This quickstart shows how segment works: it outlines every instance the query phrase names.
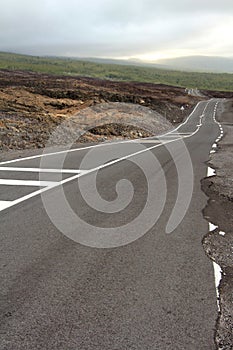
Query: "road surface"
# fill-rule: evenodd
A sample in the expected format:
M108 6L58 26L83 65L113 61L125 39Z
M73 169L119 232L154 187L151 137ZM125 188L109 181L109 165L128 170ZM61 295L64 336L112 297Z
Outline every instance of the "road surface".
M217 309L213 264L205 255L201 242L204 234L208 232L208 223L203 219L202 210L207 200L200 187L200 180L206 176L210 149L220 133L219 125L214 121L215 111L220 100L200 102L190 117L176 130L159 138L105 144L98 146L83 146L68 153L61 173L57 168L58 154L5 161L0 164L1 276L1 297L0 350L11 350L144 350L148 349L159 350L215 350L214 337ZM110 202L117 200L116 183L122 179L128 179L135 190L130 203L125 204L126 196L115 205L125 208L115 214ZM148 181L152 183L156 199L137 225L131 226L124 236L115 241L114 228L134 222L146 206L148 195ZM61 187L71 210L84 224L70 226L59 202ZM92 208L91 199L93 176L97 174L96 186L103 199L102 213ZM98 240L98 228L113 232L112 241L103 235L103 240ZM95 152L89 163L89 167L83 168L82 160L87 158L91 151ZM192 177L187 160L187 149L190 156L194 178L192 190ZM165 206L158 216L156 210L163 198ZM80 190L80 186L87 194L87 204ZM111 159L106 162L102 156L108 154ZM95 237L92 241L89 234L92 228ZM42 158L43 173L39 173ZM151 208L156 211L153 225L153 214ZM149 224L148 232L141 232ZM141 169L137 163L143 164Z

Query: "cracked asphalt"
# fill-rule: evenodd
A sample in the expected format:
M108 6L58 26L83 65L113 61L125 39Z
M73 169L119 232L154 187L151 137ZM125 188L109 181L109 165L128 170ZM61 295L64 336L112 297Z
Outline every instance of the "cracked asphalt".
M233 149L233 100L227 100L219 107L217 115L217 119L223 127L224 133L224 137L218 144L217 152L212 154L208 163L216 172L216 176L205 179L202 182L203 191L208 195L209 199L208 203L204 210L204 215L208 221L212 222L217 227L213 232L209 232L203 239L203 246L208 256L222 268L222 279L219 288L219 299L220 307L219 314L216 326L216 332L215 337L218 349L229 350L233 350L233 214L233 163L232 159Z

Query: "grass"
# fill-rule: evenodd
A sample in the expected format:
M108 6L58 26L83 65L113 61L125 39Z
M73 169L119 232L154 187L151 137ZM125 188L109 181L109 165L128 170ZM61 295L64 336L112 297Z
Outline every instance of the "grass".
M22 70L43 73L61 75L74 75L122 81L132 81L154 83L159 83L182 87L221 91L233 91L233 74L221 73L211 73L187 72L161 69L150 67L144 67L124 65L95 63L86 61L82 61L69 58L63 58L43 57L6 53L0 52L0 69L17 70Z

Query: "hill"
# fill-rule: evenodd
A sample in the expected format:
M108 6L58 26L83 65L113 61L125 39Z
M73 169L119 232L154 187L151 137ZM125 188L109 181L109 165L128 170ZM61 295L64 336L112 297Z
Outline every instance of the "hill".
M199 71L208 72L229 73L233 73L233 58L218 57L206 56L190 56L188 57L181 57L170 59L165 59L156 61L157 65L159 65L168 69L177 69L201 72Z

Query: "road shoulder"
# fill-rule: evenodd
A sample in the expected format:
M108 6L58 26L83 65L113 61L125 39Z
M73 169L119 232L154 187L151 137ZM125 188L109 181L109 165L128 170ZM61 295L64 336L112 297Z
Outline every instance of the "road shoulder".
M222 273L222 278L218 287L219 297L219 314L216 326L216 342L219 349L232 350L233 342L233 274L233 254L232 250L233 244L233 218L232 214L233 210L233 164L232 160L233 148L233 100L228 100L219 107L217 114L217 120L222 124L224 132L224 137L218 144L216 152L211 154L208 164L211 168L215 169L216 175L202 179L202 188L209 198L208 203L203 212L205 218L216 227L213 231L208 232L203 239L203 246L206 253L213 261L221 267Z

